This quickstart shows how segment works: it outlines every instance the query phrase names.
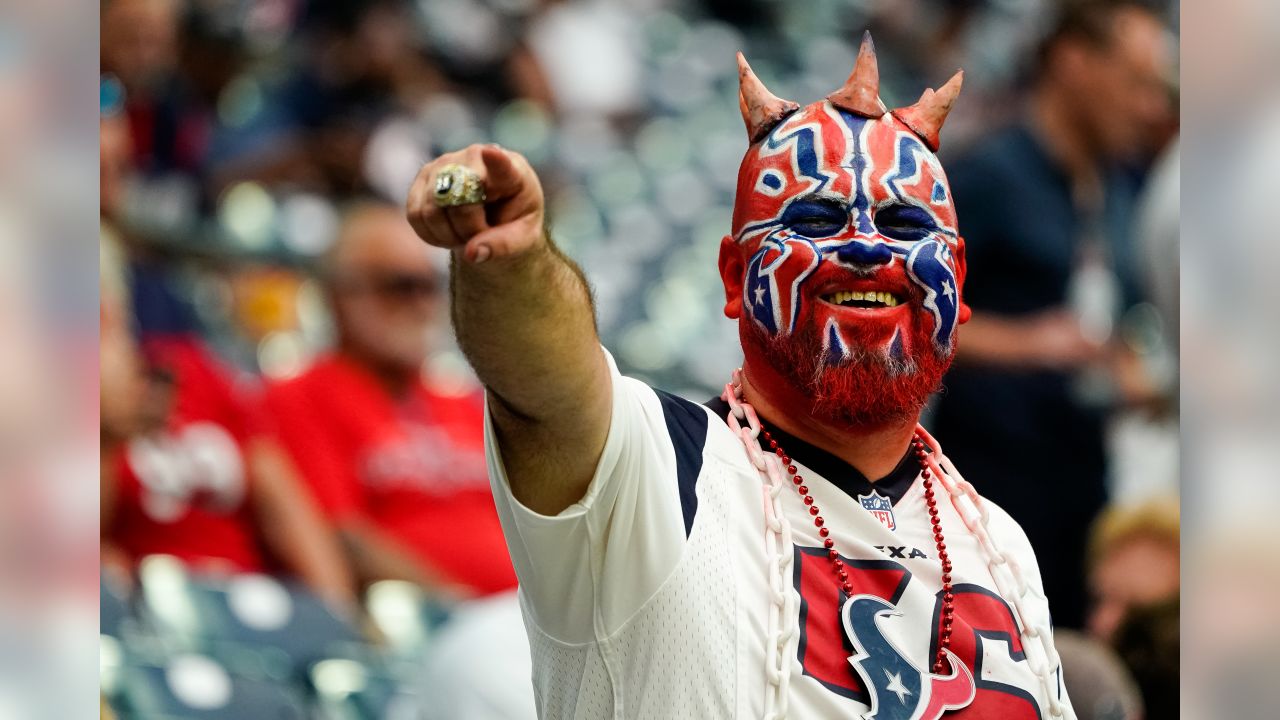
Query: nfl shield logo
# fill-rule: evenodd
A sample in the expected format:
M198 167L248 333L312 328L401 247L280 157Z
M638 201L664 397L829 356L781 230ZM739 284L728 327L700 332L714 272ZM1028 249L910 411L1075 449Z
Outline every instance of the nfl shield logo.
M896 530L896 523L894 518L892 502L889 498L882 495L875 489L869 494L857 496L862 506L890 530Z

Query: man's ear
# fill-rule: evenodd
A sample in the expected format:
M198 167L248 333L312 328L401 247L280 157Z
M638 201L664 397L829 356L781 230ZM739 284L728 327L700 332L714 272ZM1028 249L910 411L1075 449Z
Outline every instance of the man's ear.
M957 294L960 301L958 320L961 324L968 322L971 316L971 309L964 300L964 293L963 289L967 272L967 267L965 253L965 242L963 238L958 236L953 254L955 262L957 285Z
M718 265L725 292L725 301L724 312L727 318L736 320L740 318L742 313L742 303L745 266L741 251L737 243L727 235L722 238L719 255Z

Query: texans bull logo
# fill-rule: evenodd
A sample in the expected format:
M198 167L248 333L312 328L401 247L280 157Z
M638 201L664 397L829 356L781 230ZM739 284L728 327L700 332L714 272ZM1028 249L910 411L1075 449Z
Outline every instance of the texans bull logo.
M936 675L920 669L936 654L943 621L940 591L931 615L896 618L907 588L915 581L906 565L887 559L858 559L841 556L855 593L846 597L833 578L826 548L796 546L793 569L795 587L800 596L798 660L804 673L830 692L871 708L863 717L879 720L935 720L944 715L949 720L1040 720L1044 715L1032 690L1037 681L1028 669L1017 623L1009 604L989 589L970 583L955 583L953 633L946 657L952 670L949 675ZM901 632L928 632L931 637L927 653L909 653Z
M938 720L944 712L965 707L973 700L975 693L974 679L970 672L950 650L944 650L952 670L947 676L923 672L916 668L880 630L877 618L887 615L901 615L885 599L871 595L856 595L848 599L843 606L842 618L845 634L856 650L848 660L869 690L871 711L866 717L881 720Z

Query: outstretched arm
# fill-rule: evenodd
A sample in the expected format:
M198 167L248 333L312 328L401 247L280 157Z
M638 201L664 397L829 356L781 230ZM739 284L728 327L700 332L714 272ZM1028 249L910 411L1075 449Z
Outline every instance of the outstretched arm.
M599 344L588 287L578 267L557 249L544 228L544 200L539 180L523 156L492 145L475 145L440 157L422 168L409 194L406 213L415 230L426 242L452 250L451 277L453 322L460 346L488 391L489 410L502 448L502 457L515 498L534 511L551 516L582 498L594 473L607 436L611 406L609 371ZM479 174L487 195L485 203L443 208L436 206L434 192L438 171L453 162Z

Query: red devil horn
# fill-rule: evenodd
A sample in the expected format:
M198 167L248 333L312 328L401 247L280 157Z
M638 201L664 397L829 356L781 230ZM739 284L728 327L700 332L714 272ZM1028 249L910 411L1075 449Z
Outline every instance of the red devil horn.
M879 97L879 73L874 43L868 30L864 35L854 68L843 87L829 95L828 99L834 106L868 118L880 118L885 112L885 108Z
M784 118L801 107L797 103L781 99L772 94L757 77L751 69L742 53L738 52L737 57L740 81L740 91L739 95L740 107L750 142L754 143L764 137Z
M893 110L892 114L909 127L923 140L930 149L936 152L939 147L939 137L940 131L960 91L963 80L963 70L956 73L951 79L938 90L926 89L919 100L911 106Z

